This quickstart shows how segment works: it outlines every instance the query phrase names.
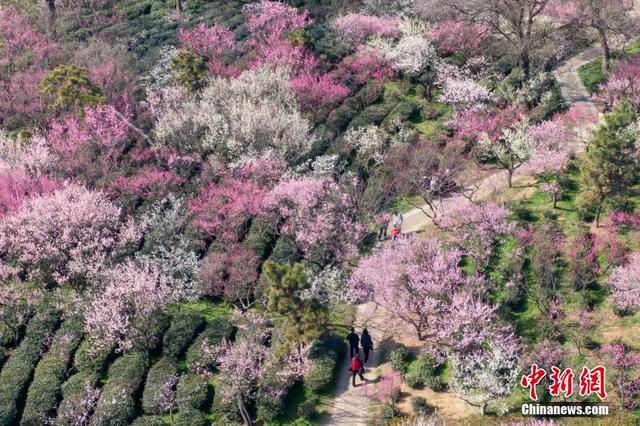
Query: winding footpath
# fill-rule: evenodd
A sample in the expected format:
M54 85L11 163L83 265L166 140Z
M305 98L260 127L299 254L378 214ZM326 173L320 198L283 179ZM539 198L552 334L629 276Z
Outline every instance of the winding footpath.
M352 388L348 362L345 362L339 373L340 380L336 388L334 400L329 404L330 414L324 424L328 425L365 426L367 422L369 400L365 395L367 386L374 386L371 382L359 385L359 379L355 379L358 387ZM594 46L564 61L554 72L566 102L580 113L578 126L586 126L593 118L598 116L598 109L580 79L577 71L580 66L598 57L600 50ZM400 328L381 307L371 302L358 306L354 325L359 333L363 327L367 326L373 339L375 348L366 367L365 377L371 380L375 369L380 363L380 348L392 341ZM507 187L506 171L500 171L486 177L480 181L475 195L475 199L485 199L494 193ZM404 214L402 233L409 233L424 229L432 221L419 209L414 209ZM443 201L443 206L446 210L446 204L466 200L459 195Z

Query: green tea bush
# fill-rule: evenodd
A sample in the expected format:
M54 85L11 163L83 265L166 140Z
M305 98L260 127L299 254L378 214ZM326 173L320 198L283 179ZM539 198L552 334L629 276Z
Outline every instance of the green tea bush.
M130 352L123 355L114 362L109 369L107 382L103 388L92 419L93 425L126 425L132 420L135 415L136 410L134 397L143 380L146 369L146 364L147 360L144 354L137 352Z
M18 347L10 356L0 374L0 426L14 425L18 414L17 405L17 400L23 397L32 374L42 352L45 348L47 336L54 331L59 322L59 312L48 304L40 306L33 318L29 321L24 338Z
M163 414L167 413L167 409L163 404L163 394L166 384L171 381L176 379L177 375L177 369L174 358L168 357L163 357L151 367L147 376L142 397L142 406L145 413L150 414Z
M176 358L182 355L194 338L197 332L202 328L205 323L204 317L200 314L188 312L179 312L174 317L169 328L165 334L163 340L163 354L166 356Z
M177 385L176 392L176 399L179 410L184 410L190 408L200 409L205 406L209 396L209 390L207 380L203 377L199 375L191 373L187 373L182 375Z
M48 351L37 365L33 379L28 391L25 406L20 424L31 425L45 424L54 412L57 404L61 386L66 376L67 370L74 351L79 344L83 334L83 322L81 317L73 317L63 323L56 333L51 346Z

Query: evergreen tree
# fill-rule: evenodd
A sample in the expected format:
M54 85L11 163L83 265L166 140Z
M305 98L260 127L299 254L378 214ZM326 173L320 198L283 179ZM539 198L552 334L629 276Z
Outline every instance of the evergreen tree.
M287 344L295 348L312 341L321 336L328 323L327 309L316 301L312 299L303 299L300 294L311 286L304 265L300 263L294 264L293 266L283 265L269 261L264 264L263 272L267 280L268 286L266 293L268 300L267 309L271 312L284 316L283 330Z
M611 203L615 208L624 210L629 207L629 194L632 187L638 180L638 166L636 145L637 131L632 125L636 120L636 115L630 102L624 99L611 113L605 115L601 124L596 131L590 144L586 160L581 167L581 192L578 199L578 207L584 212L594 214L598 226L601 213L606 202Z

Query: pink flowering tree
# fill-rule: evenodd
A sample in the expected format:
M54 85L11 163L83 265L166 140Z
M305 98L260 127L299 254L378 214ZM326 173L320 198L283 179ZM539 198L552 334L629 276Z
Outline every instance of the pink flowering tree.
M0 38L2 42L0 49L0 124L3 128L16 129L33 125L43 125L46 106L38 92L38 85L47 73L48 69L55 61L58 54L58 48L57 44L48 40L36 31L30 20L11 7L1 7L0 12Z
M13 265L26 272L29 278L40 282L44 285L52 283L60 285L66 283L82 286L99 272L107 260L123 246L137 237L135 231L124 226L120 219L120 209L109 201L102 193L90 191L80 186L69 184L49 195L35 197L25 202L20 209L13 214L6 217L0 225L0 255L3 261Z
M615 267L610 276L605 280L610 289L611 295L611 300L615 307L621 311L634 311L640 308L640 254L634 253L629 257L629 261L627 265Z
M58 121L52 121L47 136L52 151L57 158L56 164L61 173L69 177L81 176L85 179L91 181L105 174L106 170L114 167L129 139L129 130L128 121L131 117L121 115L114 107L107 105L94 107L87 107L84 111L84 116L80 118L74 115L70 115Z
M623 98L627 98L632 102L636 109L640 109L640 84L639 80L640 72L640 58L635 58L624 62L617 65L609 77L607 81L599 86L599 93L594 96L595 99L603 103L607 111L613 109L619 102Z
M252 53L255 57L254 62L255 67L265 64L275 66L282 65L292 67L298 66L305 57L304 47L300 45L295 45L289 40L288 35L302 29L311 22L307 11L300 13L293 7L281 2L263 0L258 3L252 3L245 6L243 10L245 15L245 24L250 33L250 38L247 45L252 48Z
M242 236L244 228L250 218L262 212L263 203L268 192L279 179L279 167L284 168L281 161L259 160L253 163L247 164L236 170L222 170L216 178L201 190L199 194L188 203L190 211L193 213L193 224L206 235L224 241L236 241Z
M103 348L115 347L119 350L134 348L146 352L152 347L156 338L152 332L157 318L156 314L170 303L180 300L179 295L170 286L166 277L153 268L145 265L138 265L128 260L125 264L106 270L100 278L102 286L94 290L95 294L85 310L85 328L90 337L95 343L96 347Z
M31 176L26 173L21 171L7 172L0 171L0 186L3 190L0 194L0 219L6 215L17 211L22 205L26 201L36 196L45 195L49 194L63 185L57 180L44 176Z
M358 249L358 244L364 236L364 228L357 222L355 202L336 183L326 178L303 177L285 180L276 185L264 198L264 213L271 221L277 233L292 238L301 252L323 265L335 260L340 261L356 256Z
M498 237L505 235L512 229L507 219L510 213L507 208L493 203L481 204L473 204L464 199L456 202L447 204L444 214L436 218L434 224L445 232L448 239L465 254L472 258L477 268L481 270L485 268L490 260L497 242Z
M321 107L332 106L350 94L350 90L331 74L318 74L306 69L292 78L291 83L292 87L303 110L308 111L313 111Z
M254 294L258 276L258 266L259 260L252 250L237 243L227 243L223 252L214 251L207 255L202 262L200 273L200 278L203 288L203 293L207 295L222 297L230 302L239 306L243 309L248 309L254 301Z
M447 54L461 54L468 57L481 54L486 47L491 34L491 30L487 25L480 23L471 23L463 21L451 20L448 20L437 23L431 30L427 31L427 36L438 49L440 51Z
M510 127L523 117L524 112L518 107L509 107L505 109L490 109L486 111L478 111L470 109L461 111L457 114L456 118L450 122L456 136L459 139L473 147L480 141L484 139L493 140L498 139L502 133L502 129Z
M395 73L390 62L379 52L371 49L369 50L362 50L352 55L346 56L337 66L333 71L333 74L338 81L342 82L354 90L372 80L384 80L393 77Z
M354 46L358 46L364 43L372 37L394 38L400 35L399 26L401 22L399 19L381 17L356 13L351 13L335 19L332 24L333 28L339 33L343 40Z
M365 301L372 301L380 305L393 315L403 320L414 328L419 339L424 339L433 332L436 322L447 313L454 292L465 287L483 288L481 280L476 277L466 277L458 266L461 259L461 253L456 250L445 251L436 240L410 240L398 244L384 246L381 251L362 259L348 281L350 295L354 300Z
M530 127L529 133L535 144L535 148L531 156L519 171L523 174L532 174L538 176L547 174L553 176L555 182L544 182L540 184L540 190L551 195L553 203L553 208L556 208L557 202L562 194L560 183L561 177L565 172L570 159L573 157L575 148L574 139L566 124L559 120L549 120Z
M178 36L181 46L202 57L206 63L210 74L217 76L233 76L236 72L234 67L230 65L230 57L238 48L234 33L230 30L224 27L215 24L211 27L207 27L204 23L200 23L195 27L188 30L181 28L179 30Z
M475 405L479 405L483 414L488 404L493 400L510 395L516 384L520 370L521 345L513 330L507 326L507 328L491 330L484 339L476 341L474 345L463 350L454 350L450 357L454 370L452 388L466 400Z
M622 407L631 410L638 406L640 394L638 391L639 379L632 379L634 371L640 364L640 355L627 345L621 342L616 342L601 349L602 354L608 362L608 366L613 370L613 382L617 392Z

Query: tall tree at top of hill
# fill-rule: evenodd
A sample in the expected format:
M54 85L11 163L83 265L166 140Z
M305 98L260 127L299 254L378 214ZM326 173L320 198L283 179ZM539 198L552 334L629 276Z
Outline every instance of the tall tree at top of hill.
M623 34L629 37L634 25L634 21L630 12L633 8L633 0L556 0L550 3L550 12L564 23L581 28L589 27L597 32L602 52L602 73L605 74L609 72L611 54L610 49L610 37L615 34Z
M629 206L628 198L632 187L638 182L639 172L636 143L638 132L633 125L637 119L631 104L628 100L624 100L610 113L605 115L590 144L586 161L582 164L581 177L581 191L578 201L578 205L583 211L595 214L596 223L598 227L602 210L606 201L612 202L617 208L622 209Z
M530 56L531 50L537 42L545 38L547 26L538 25L538 22L550 0L447 0L442 3L446 3L460 19L487 25L492 29L494 34L504 39L515 49L518 60L518 64L527 78L530 74L531 62Z

